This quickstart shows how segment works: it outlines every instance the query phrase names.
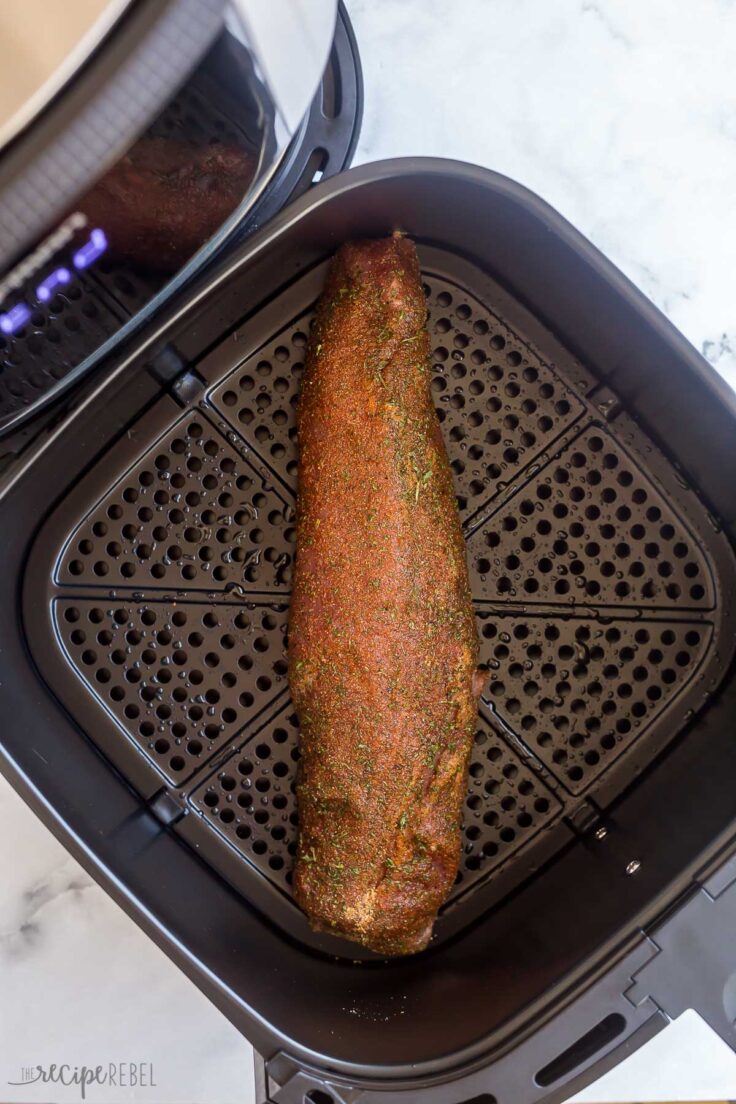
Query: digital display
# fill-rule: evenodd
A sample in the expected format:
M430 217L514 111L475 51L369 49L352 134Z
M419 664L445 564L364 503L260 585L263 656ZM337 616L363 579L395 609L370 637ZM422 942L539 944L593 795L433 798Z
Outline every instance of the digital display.
M35 296L39 303L47 303L52 299L58 289L71 283L76 272L80 272L86 269L106 251L108 244L104 231L100 228L95 228L90 231L88 240L74 252L72 259L73 271L64 266L56 267L35 289ZM18 302L0 316L0 332L6 335L15 334L27 324L31 316L31 307L25 302Z

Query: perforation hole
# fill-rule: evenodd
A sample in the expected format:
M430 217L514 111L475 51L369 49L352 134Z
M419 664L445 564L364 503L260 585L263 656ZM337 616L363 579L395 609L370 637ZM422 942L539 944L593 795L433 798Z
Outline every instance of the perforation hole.
M61 572L77 580L120 580L126 585L178 586L184 583L208 589L230 583L251 590L280 591L288 586L293 551L287 534L293 521L293 511L273 488L264 486L265 478L198 420L191 420L171 432L142 458L121 484L114 488L81 530L75 546L77 554L69 553ZM216 526L223 509L231 510L236 526ZM261 510L255 503L262 499L264 518L256 528L251 523ZM174 505L167 487L177 492Z
M162 605L154 609L139 604L105 610L87 601L71 605L61 604L57 612L57 622L79 672L98 694L114 680L109 697L115 714L144 752L178 783L191 773L197 759L210 753L266 707L275 694L272 678L253 679L249 690L239 690L237 677L230 667L232 655L255 663L257 639L286 671L285 645L286 607L272 607L260 617L248 618L240 608L189 603L186 611ZM83 618L95 625L98 650L88 647L88 633L78 627ZM178 646L188 624L201 626L186 634L188 649ZM174 768L171 756L173 746L185 765Z
M581 622L530 620L519 623L515 617L500 620L501 649L488 645L488 635L481 630L481 661L495 664L494 678L487 692L499 717L574 792L580 792L598 776L614 753L619 756L655 717L681 685L690 678L704 649L704 630L681 624L643 626L632 621L605 628L596 621ZM650 643L655 631L662 646L652 650ZM499 632L499 617L494 628Z
M554 603L571 598L587 598L603 605L668 605L678 602L684 592L696 604L707 601L706 574L699 559L690 553L690 546L681 540L682 528L673 513L668 520L666 504L654 503L655 492L644 485L643 477L625 467L617 445L600 431L588 430L482 526L470 541L471 554L485 545L496 549L498 556L490 571L478 571L475 589L477 596L489 599L521 593ZM652 539L651 521L658 522L657 539Z
M249 859L282 887L289 887L298 829L294 783L297 757L298 725L295 713L282 713L232 757L225 769L196 790L192 799ZM463 861L454 895L463 892L477 879L485 876L557 814L560 804L484 723L476 733L466 800ZM220 811L225 805L234 815L223 820Z
M433 390L449 448L461 512L469 514L495 493L499 481L509 478L582 410L550 368L519 343L512 333L484 306L475 301L458 301L449 285L432 280L428 298L429 326L432 337ZM291 486L296 469L295 436L295 409L302 368L303 346L294 343L294 334L308 330L311 314L296 322L297 330L284 331L218 386L211 395L212 404L268 458L283 481ZM495 413L505 408L504 436L495 433ZM475 400L485 394L489 418L482 413ZM523 416L533 411L538 416L533 428ZM472 454L464 443L473 432ZM279 375L274 379L273 365L279 364ZM484 441L484 429L491 429L491 436ZM259 390L255 383L258 377L265 381Z

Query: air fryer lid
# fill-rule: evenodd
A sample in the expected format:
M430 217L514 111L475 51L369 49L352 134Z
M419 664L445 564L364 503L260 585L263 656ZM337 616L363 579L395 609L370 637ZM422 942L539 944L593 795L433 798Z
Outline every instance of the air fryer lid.
M86 58L78 45L45 81L45 103L39 93L15 111L14 120L25 122L11 143L3 148L0 163L0 269L5 269L22 256L24 250L37 240L73 202L131 144L170 97L198 61L222 25L224 0L164 0L160 3L136 4L114 22Z
M289 133L260 73L265 49L251 50L234 9L228 9L223 27L193 72L125 153L68 208L56 223L0 276L0 436L10 437L5 455L16 451L39 428L41 413L104 360L118 353L150 316L161 317L188 284L239 238L255 229L317 181L349 166L360 126L362 91L357 48L344 7L340 4L327 66L298 130L280 156L276 136ZM280 83L278 97L294 103L294 90L311 86ZM295 18L294 27L305 37L309 28ZM265 35L262 18L256 30Z
M0 164L0 271L18 258L133 142L169 100L224 25L251 53L264 89L263 118L267 159L259 168L259 178L267 178L275 168L305 116L325 67L335 28L337 0L312 0L308 8L289 0L277 0L265 5L246 0L144 0L132 6L121 0L77 0L69 6L69 33L39 47L31 5L6 17L12 28L5 36L15 41L26 80L18 81L13 67L6 66L0 86L0 141L4 142Z

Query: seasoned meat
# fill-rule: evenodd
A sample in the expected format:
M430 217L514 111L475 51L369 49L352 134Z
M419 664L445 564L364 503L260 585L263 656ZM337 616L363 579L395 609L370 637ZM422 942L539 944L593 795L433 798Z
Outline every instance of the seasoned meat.
M478 649L463 540L449 466L431 396L426 308L415 247L407 238L398 237L344 244L332 262L308 349L298 417L300 455L296 566L289 630L289 680L302 731L298 796L300 835L294 882L295 897L314 927L342 935L386 956L413 953L427 946L436 913L454 883L460 856L461 808L476 717L475 675Z
M200 146L167 138L146 138L138 141L76 205L87 216L90 223L105 230L112 254L149 268L168 272L177 270L220 226L245 196L255 171L255 161L252 155L232 145L218 144Z

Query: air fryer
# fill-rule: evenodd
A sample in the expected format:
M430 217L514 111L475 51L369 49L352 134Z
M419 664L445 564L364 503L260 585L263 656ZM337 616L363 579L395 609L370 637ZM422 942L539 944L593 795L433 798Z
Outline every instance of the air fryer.
M15 722L2 733L3 771L50 828L255 1046L259 1095L280 1104L364 1100L560 1101L613 1065L687 1007L695 1007L733 1047L735 860L734 638L736 402L702 358L626 280L556 213L523 188L487 170L435 159L406 159L365 166L307 188L292 204L246 223L250 235L224 245L175 298L131 315L138 332L109 351L8 459L2 485L4 710ZM416 239L425 282L436 405L456 482L482 650L491 677L480 704L465 807L462 866L426 953L388 962L309 927L291 898L290 881L298 825L294 791L299 732L285 679L289 593L293 557L297 451L295 410L311 320L330 254L347 238L388 234L398 227ZM201 112L222 105L210 85Z

